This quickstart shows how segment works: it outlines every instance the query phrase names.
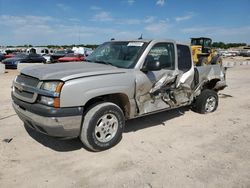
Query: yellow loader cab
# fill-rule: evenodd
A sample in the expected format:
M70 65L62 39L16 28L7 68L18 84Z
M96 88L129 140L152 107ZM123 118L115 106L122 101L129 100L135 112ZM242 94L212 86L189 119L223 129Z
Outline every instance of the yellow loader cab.
M201 66L211 64L222 64L222 59L215 50L216 49L212 49L212 39L203 37L199 37L201 38L191 38L191 45L192 49L193 61L196 66Z

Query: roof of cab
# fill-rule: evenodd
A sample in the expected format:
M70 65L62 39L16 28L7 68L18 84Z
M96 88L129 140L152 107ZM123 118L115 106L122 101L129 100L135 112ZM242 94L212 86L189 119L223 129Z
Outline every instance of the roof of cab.
M176 40L170 39L133 39L129 40L112 40L109 42L144 42L148 43L153 42L172 42L177 44L190 46L190 44L186 42L174 41Z

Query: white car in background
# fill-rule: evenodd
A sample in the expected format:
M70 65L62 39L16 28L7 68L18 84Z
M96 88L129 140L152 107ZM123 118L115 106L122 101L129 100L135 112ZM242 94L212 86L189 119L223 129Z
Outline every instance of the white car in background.
M47 64L50 60L50 55L48 54L43 54L45 55L41 55L46 59L46 62Z
M222 53L222 56L225 57L232 57L233 55L233 54L229 52L226 52Z

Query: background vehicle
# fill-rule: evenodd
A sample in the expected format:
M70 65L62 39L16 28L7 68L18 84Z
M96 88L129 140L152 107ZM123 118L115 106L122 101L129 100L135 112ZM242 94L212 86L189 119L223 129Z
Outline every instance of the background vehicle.
M81 47L73 47L72 50L75 54L82 54L86 56L90 55L93 51L91 48Z
M5 58L4 54L0 53L0 60L1 62L4 58L5 60Z
M82 54L69 54L65 55L65 56L58 59L59 62L69 62L80 61L84 61L85 60L85 56Z
M250 57L250 50L245 50L240 54L244 57Z
M212 64L222 64L222 59L217 52L213 49L212 48L212 39L203 37L199 37L201 38L191 38L191 45L192 49L193 61L197 67L198 66Z
M14 57L18 54L20 53L8 53L10 54L5 54L4 57L5 59Z
M32 47L34 48L30 48L26 49L26 53L34 53L42 55L50 54L54 52L52 49L50 49L43 47Z
M91 150L96 151L104 150L112 147L118 143L121 139L126 119L134 118L165 110L192 105L194 110L203 114L212 112L216 110L218 105L218 97L217 92L226 87L225 76L225 69L220 65L211 65L195 67L192 61L191 50L190 46L171 40L134 40L130 41L109 41L99 46L91 55L86 58L87 62L83 63L79 62L39 66L39 69L35 67L25 68L21 70L21 74L16 77L13 83L12 97L14 110L26 125L40 132L51 136L60 137L79 137L85 146Z
M236 56L234 54L228 51L224 51L223 53L222 51L222 56L225 57L231 57Z
M59 50L61 51L57 51L50 56L50 61L51 63L55 63L58 62L58 59L65 56L66 54L75 53L71 50Z
M11 58L8 58L2 61L3 64L5 64L5 67L8 68L17 68L17 64L20 63L45 63L46 61L47 60L40 55L38 54L29 53L31 54L25 54L21 53Z
M51 58L51 55L47 54L44 54L42 55L44 59L45 57L46 63L49 63Z

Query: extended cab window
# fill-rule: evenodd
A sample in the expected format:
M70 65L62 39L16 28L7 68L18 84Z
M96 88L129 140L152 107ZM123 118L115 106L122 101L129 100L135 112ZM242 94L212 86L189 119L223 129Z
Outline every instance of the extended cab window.
M188 46L182 45L177 45L178 59L178 69L183 71L186 72L191 69L192 65L192 63L190 49Z
M172 70L174 69L175 61L174 45L171 43L159 43L155 45L154 45L150 51L148 55L149 56L151 56L154 61L159 61L163 69L168 69Z

